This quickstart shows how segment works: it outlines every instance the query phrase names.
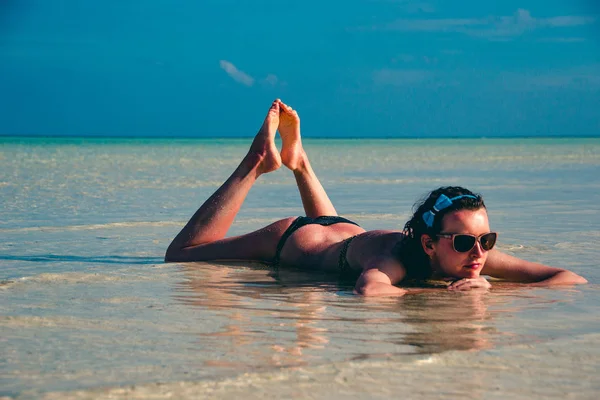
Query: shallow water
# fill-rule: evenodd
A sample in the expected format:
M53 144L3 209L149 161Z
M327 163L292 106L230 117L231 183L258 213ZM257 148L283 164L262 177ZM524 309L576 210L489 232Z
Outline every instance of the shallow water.
M415 398L437 397L596 398L600 340L600 274L597 269L600 232L600 139L496 140L391 140L307 141L306 146L314 166L340 213L369 229L401 229L413 203L421 195L440 185L461 184L485 195L493 229L500 231L500 248L522 258L570 268L591 281L585 286L544 289L493 282L489 293L448 293L443 289L399 299L367 299L352 295L352 282L339 281L335 276L308 274L298 270L272 269L253 263L216 263L163 264L164 248L200 204L224 180L244 154L248 141L87 140L2 139L0 158L0 191L3 201L0 228L0 395L28 398L131 398L244 397L383 398L405 393ZM251 192L230 233L239 234L303 211L290 172L281 170L262 178Z

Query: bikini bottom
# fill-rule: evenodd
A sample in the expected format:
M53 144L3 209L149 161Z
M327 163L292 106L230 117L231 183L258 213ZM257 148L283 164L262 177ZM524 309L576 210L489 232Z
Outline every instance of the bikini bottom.
M314 218L303 216L296 218L287 230L283 234L277 245L276 252L273 262L275 265L279 264L281 252L288 238L297 230L305 225L316 224L324 226L333 225L339 223L349 223L358 226L356 223L345 218L337 216L321 216ZM350 243L354 237L353 236L344 240L344 244L342 248L338 262L338 266L342 273L350 268L346 259L346 253Z

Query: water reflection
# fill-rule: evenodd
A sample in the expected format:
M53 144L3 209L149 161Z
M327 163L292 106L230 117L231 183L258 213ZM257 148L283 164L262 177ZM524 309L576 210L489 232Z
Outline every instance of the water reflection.
M331 290L331 283L316 287L314 279L310 281L306 275L297 276L293 271L289 274L283 273L284 282L278 272L256 265L249 267L247 263L236 265L228 262L227 266L194 264L182 266L187 279L178 285L176 299L186 304L199 308L201 312L214 311L217 315L205 314L207 324L212 326L209 332L201 334L200 345L204 346L208 343L218 346L225 356L219 359L207 359L205 365L229 368L273 366L294 366L305 365L315 358L310 354L305 354L305 349L316 350L323 349L329 341L326 328L319 326L320 321L324 320L327 308L321 295Z
M515 322L498 326L497 320L508 320L520 313L523 307L546 307L554 300L533 295L524 287L507 289L503 295L490 292L449 292L441 288L399 298L366 298L352 295L352 288L339 281L333 276L321 276L296 270L277 270L246 263L221 265L198 263L181 265L185 279L177 285L175 297L178 301L195 308L203 326L196 342L205 358L202 362L207 366L243 370L285 366L315 365L320 363L370 358L392 357L410 354L429 354L452 350L482 350L524 339L524 335L511 332ZM518 296L530 297L519 305ZM534 335L528 340L537 340Z
M493 326L492 315L488 310L492 299L489 292L476 291L457 293L448 293L440 290L441 293L432 293L428 295L420 295L403 297L401 304L404 310L405 322L414 326L416 330L405 335L402 339L403 343L418 347L418 352L427 353L434 353L449 350L480 350L493 347L493 336L498 333L497 329Z

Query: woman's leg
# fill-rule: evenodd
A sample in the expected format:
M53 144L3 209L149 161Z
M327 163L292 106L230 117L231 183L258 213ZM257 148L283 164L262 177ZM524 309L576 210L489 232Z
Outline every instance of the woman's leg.
M273 257L278 239L291 223L293 219L282 220L250 234L225 239L226 234L252 186L260 175L276 170L281 164L281 159L273 140L279 123L280 105L276 100L272 105L262 126L255 138L248 153L237 168L227 180L197 211L169 246L165 257L166 261L195 261L225 259L269 260Z
M337 215L336 210L312 168L308 159L307 155L302 146L300 132L300 119L296 111L282 102L280 102L281 114L280 112L279 130L282 140L281 160L294 174L300 194L306 215L313 218L326 215L333 216Z

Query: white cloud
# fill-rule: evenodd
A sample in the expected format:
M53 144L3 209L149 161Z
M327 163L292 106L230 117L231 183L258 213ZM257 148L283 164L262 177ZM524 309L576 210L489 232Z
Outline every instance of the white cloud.
M579 43L584 42L587 40L585 38L579 37L551 37L547 38L541 38L537 40L538 42L547 43Z
M513 91L536 91L542 89L568 89L588 91L600 89L600 65L593 65L589 66L583 66L543 73L535 72L524 73L504 72L499 77L499 82L505 89Z
M220 67L233 79L237 82L247 86L252 86L254 83L254 78L242 71L238 69L235 65L228 61L224 60L220 60Z
M457 32L475 36L487 37L493 39L498 39L514 37L536 29L581 26L595 23L596 18L591 16L560 16L545 18L534 18L529 11L524 9L518 9L512 16L493 16L482 18L473 18L459 19L455 18L445 19L399 19L380 28L387 30L432 32Z
M434 32L453 31L465 28L465 27L475 25L485 25L486 21L475 19L399 19L383 27L384 29L389 30Z
M277 76L273 74L268 74L263 80L263 82L269 85L274 86L278 84L279 80Z
M548 26L557 27L561 27L578 26L590 24L595 22L595 18L588 16L560 16L556 17L539 19L540 23Z

